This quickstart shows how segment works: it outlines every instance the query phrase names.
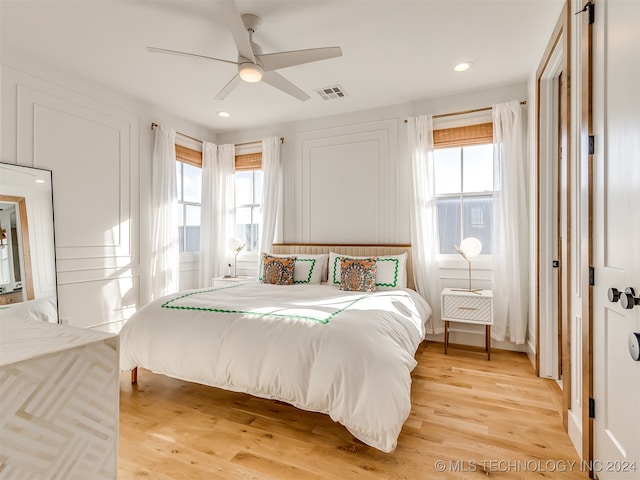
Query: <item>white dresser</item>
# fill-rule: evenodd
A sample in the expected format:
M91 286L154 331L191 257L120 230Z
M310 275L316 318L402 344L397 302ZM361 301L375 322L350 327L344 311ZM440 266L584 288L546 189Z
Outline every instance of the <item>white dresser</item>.
M87 479L116 479L117 473L119 402L119 339L115 335L43 322L4 314L0 314L0 479L42 478Z

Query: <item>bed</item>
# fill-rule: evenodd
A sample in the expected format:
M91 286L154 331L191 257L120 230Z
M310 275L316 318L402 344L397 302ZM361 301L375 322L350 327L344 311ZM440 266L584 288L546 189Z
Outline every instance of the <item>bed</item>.
M53 296L46 296L42 298L4 305L0 305L0 318L18 318L33 319L50 323L58 323L57 306L56 298Z
M430 305L414 291L401 285L381 287L370 293L340 290L331 279L337 273L328 268L327 279L321 283L301 282L286 286L264 284L254 279L225 286L180 292L153 301L132 316L120 332L121 371L135 371L140 367L179 379L286 402L302 409L327 414L362 442L385 452L394 451L403 424L410 412L411 372L416 364L414 354L425 333L424 325L431 313ZM272 249L277 254L318 255L337 251L337 255L375 256L384 268L395 262L382 262L383 256L408 251L406 247L283 246ZM405 272L410 285L410 261L406 261Z

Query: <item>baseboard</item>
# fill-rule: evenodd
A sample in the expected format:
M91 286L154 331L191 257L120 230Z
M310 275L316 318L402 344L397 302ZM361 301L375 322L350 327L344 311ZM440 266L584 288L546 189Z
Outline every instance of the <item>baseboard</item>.
M536 368L536 350L534 341L530 338L528 338L526 343L527 349L526 347L526 352L533 367Z
M581 457L582 447L582 433L581 414L577 415L573 410L568 410L568 432L570 439L576 450L578 457Z
M485 341L484 326L481 326L482 331L475 331L455 329L452 323L450 329L449 344L465 345L485 348ZM526 352L526 345L516 345L515 343L508 341L498 341L491 339L491 349L499 349L520 352ZM427 335L426 340L443 343L444 341L444 334L438 334L434 335Z

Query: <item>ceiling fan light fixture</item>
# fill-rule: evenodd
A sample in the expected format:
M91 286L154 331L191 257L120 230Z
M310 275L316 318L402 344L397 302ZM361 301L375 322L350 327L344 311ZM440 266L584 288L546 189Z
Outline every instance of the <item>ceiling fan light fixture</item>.
M457 72L463 72L469 70L473 65L473 63L469 61L465 61L459 63L454 66L454 70Z
M241 79L246 82L250 83L254 83L259 82L262 78L264 70L260 65L252 63L243 63L238 66L238 72Z

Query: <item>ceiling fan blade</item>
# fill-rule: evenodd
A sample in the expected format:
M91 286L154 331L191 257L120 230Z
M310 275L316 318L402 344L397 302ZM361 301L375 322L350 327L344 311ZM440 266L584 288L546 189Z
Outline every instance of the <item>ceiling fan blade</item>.
M229 0L223 3L227 10L226 23L231 33L239 55L255 63L255 58L247 30L243 22L240 14L233 0Z
M274 71L265 72L262 78L262 81L302 101L309 100L310 96L296 86Z
M154 47L147 47L147 50L151 53L155 53L170 54L180 56L192 57L197 58L217 61L231 64L238 65L238 62L206 56L202 55L189 53L180 51L166 49Z
M340 47L325 47L323 48L318 48L280 52L268 54L260 54L256 56L262 64L265 71L270 71L316 61L343 56Z
M224 100L229 93L238 85L243 82L237 73L220 91L215 98L217 100Z

